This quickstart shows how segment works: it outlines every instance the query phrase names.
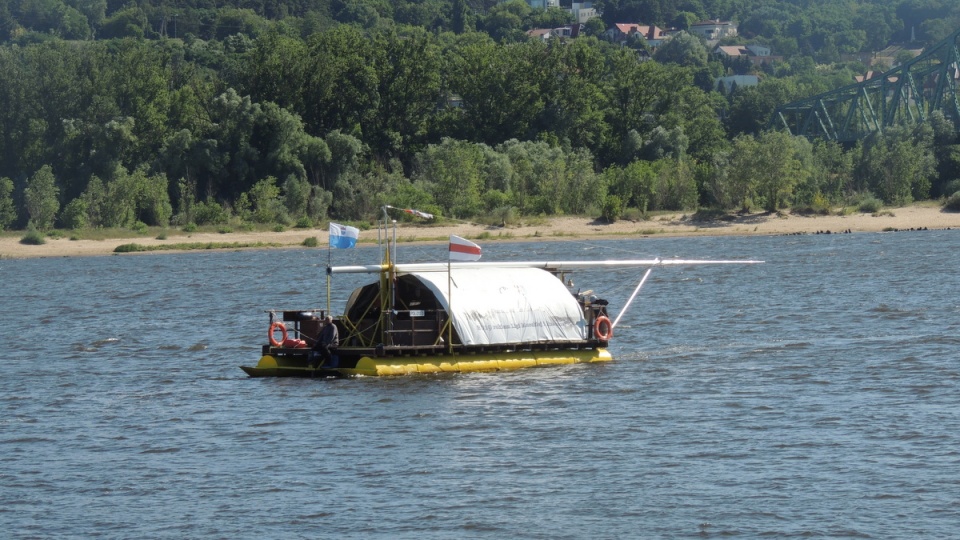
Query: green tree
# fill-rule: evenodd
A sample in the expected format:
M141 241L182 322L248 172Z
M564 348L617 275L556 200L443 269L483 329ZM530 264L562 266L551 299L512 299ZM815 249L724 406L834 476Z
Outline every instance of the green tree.
M681 31L657 48L653 56L656 61L663 63L671 63L683 66L694 66L696 67L705 66L707 62L708 53L702 41L696 35Z
M428 33L421 31L414 31L402 36L392 32L379 35L375 40L374 56L379 99L376 112L372 117L368 126L364 126L365 141L382 162L387 162L392 158L400 158L406 165L412 161L412 155L426 144L430 119L440 99L441 77L439 49Z
M813 164L810 168L809 181L806 186L798 184L796 202L803 204L812 204L814 198L818 193L822 195L831 203L840 203L851 190L852 153L845 151L841 145L833 141L826 141L818 140L813 143Z
M544 105L534 125L540 133L549 132L565 143L576 148L583 147L595 152L604 145L609 136L610 128L604 117L604 109L607 104L602 85L606 72L605 59L600 51L599 42L592 38L580 38L568 43L553 41L547 46L547 55L542 61L549 71L539 82L540 90Z
M933 132L929 125L923 124L912 129L906 128L888 128L883 134L875 133L865 141L859 154L854 157L854 182L857 187L872 192L887 204L902 205L928 197L932 179L936 171L936 161L932 150Z
M298 177L294 175L289 175L283 184L283 201L289 215L296 219L306 216L311 194L311 187L305 178Z
M149 26L146 16L140 7L128 7L115 12L105 20L99 31L99 38L123 38L127 37L138 38L143 38L146 30Z
M104 227L130 227L137 218L137 205L142 186L143 175L138 173L132 175L123 165L118 165L110 179L103 184L104 192L99 201L99 213Z
M250 95L252 100L259 102L269 101L302 115L306 109L304 88L309 77L310 62L307 45L297 37L287 35L275 27L258 37L254 46L245 56L241 68L241 82L244 91Z
M356 138L338 131L334 131L327 134L324 141L329 153L329 159L322 163L320 176L321 180L319 185L325 189L332 191L343 175L358 168L366 147Z
M134 173L139 177L140 190L137 199L137 219L149 225L168 226L173 212L168 190L168 179L163 173L147 176L147 169L142 166Z
M637 160L630 163L625 167L612 166L605 170L603 174L608 185L607 189L610 194L616 195L626 208L636 208L645 213L650 209L653 196L653 189L656 171L652 163L644 160Z
M252 209L252 214L251 218L258 223L271 223L276 222L282 218L284 214L284 210L280 197L280 189L276 184L277 181L275 177L268 177L254 184L248 193Z
M74 230L85 228L88 224L88 210L86 201L79 197L69 202L64 208L60 218L63 227Z
M24 193L24 201L31 223L39 230L43 231L52 228L57 214L60 208L59 197L59 189L52 168L48 165L44 165L29 178Z
M0 177L0 230L5 229L13 224L16 220L17 214L12 195L14 190L14 186L13 182L10 178Z
M740 89L734 94L731 108L727 120L728 131L733 135L746 134L758 134L768 125L770 117L778 106L791 101L799 94L793 81L785 80L766 80L757 86Z
M494 145L513 138L528 139L535 135L534 123L544 109L545 104L541 78L545 73L543 61L547 46L541 42L535 42L499 45L489 41L465 44L450 60L449 90L462 98L463 105L450 120L450 132L461 139L472 140Z
M301 116L308 132L314 134L322 134L337 130L362 138L366 127L371 125L375 120L379 103L377 69L373 59L375 55L374 44L362 31L355 27L343 25L311 37L308 41L308 55L305 68L305 81L301 90L302 98L295 112Z
M614 223L621 217L623 209L622 201L617 195L607 195L604 202L601 212L601 217L609 223Z
M673 210L696 209L698 201L698 191L694 171L688 159L672 159L666 158L655 161L652 168L655 173L653 180L651 209L662 210Z
M92 176L85 189L81 197L85 204L87 211L87 224L94 227L99 227L104 226L103 207L104 201L107 195L106 187L101 179L96 176Z
M525 37L522 30L524 21L528 19L532 13L530 6L523 0L508 0L491 8L481 22L482 28L494 39L500 41L520 41Z
M738 205L744 210L748 210L757 201L762 202L764 209L772 213L790 202L795 186L806 181L810 173L809 169L804 166L804 157L810 150L803 145L810 145L806 141L783 132L768 131L757 137L743 135L735 139L730 160L728 174L729 190L733 203Z
M470 217L476 215L482 207L480 192L483 185L483 173L485 161L482 145L445 138L439 145L430 145L416 157L416 177L429 186L437 203L443 210L445 215L458 218Z

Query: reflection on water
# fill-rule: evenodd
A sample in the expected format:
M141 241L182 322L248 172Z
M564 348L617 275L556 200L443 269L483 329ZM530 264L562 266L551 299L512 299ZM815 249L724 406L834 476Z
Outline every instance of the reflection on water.
M325 305L325 251L297 250L33 260L0 260L1 330L8 367L0 382L0 453L0 520L13 537L438 537L637 537L769 536L951 537L958 521L958 377L960 303L951 293L959 283L951 264L960 241L956 231L752 238L633 239L484 245L484 260L636 258L765 258L762 267L657 268L616 330L611 364L564 366L504 373L345 380L248 379L236 366L255 361L268 324L263 310ZM609 300L614 315L635 288L642 270L578 272L573 280ZM401 261L443 260L445 246L400 246ZM360 264L378 260L374 248L333 252L334 264ZM364 277L337 275L334 312Z

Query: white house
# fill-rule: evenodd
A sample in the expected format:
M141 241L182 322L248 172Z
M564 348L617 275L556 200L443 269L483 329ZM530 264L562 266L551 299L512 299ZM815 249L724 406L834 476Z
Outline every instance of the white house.
M599 16L596 9L592 6L592 2L585 2L581 3L575 2L571 4L571 12L574 18L574 22L577 23L582 24L593 18L595 18Z
M546 9L552 7L560 8L559 0L527 0L528 5L532 8L537 9Z
M760 45L732 45L730 46L718 46L714 49L714 53L721 57L732 58L746 57L755 65L760 65L782 60L782 56L777 56L771 55L771 49Z
M703 21L692 24L689 28L687 32L700 36L709 41L713 41L728 37L737 36L737 27L734 23L727 21L721 21L719 19L711 21Z
M526 32L527 35L532 38L536 38L540 39L544 41L548 41L553 35L553 29L531 29Z

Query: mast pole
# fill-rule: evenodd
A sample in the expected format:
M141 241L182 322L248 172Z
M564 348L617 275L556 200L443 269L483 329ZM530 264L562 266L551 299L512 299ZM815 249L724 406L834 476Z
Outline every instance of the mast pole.
M453 313L452 306L452 284L451 261L450 256L448 251L448 293L448 317L447 324L448 336L447 340L448 344L448 353L452 355L453 354L452 331Z
M631 303L639 292L642 287L652 271L652 267L647 269L647 270L640 282L622 309L614 321L611 325L611 330L616 327L617 324L620 319L627 310Z
M331 257L332 248L328 240L328 264L326 270L326 310L325 315L330 315L331 297L331 291L332 261Z

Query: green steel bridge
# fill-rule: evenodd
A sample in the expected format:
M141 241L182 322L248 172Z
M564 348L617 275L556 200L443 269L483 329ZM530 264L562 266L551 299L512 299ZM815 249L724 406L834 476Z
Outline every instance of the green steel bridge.
M946 39L931 47L915 58L874 78L781 106L774 113L770 121L770 128L787 129L791 134L844 142L854 142L891 126L925 122L932 111L939 110L956 125L960 127L960 97L957 92L960 81L960 29Z

